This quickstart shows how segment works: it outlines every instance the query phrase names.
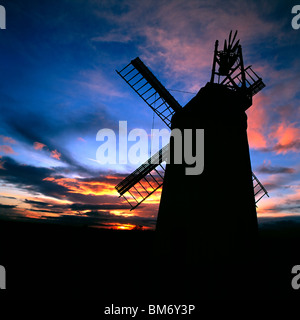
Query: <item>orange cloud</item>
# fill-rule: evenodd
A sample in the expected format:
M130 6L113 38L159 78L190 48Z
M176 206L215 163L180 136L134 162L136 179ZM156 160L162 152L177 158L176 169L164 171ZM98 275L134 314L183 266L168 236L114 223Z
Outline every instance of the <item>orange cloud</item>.
M42 143L38 142L34 142L34 149L37 150L42 150L45 146L46 148L46 145Z
M0 148L0 152L2 152L6 154L16 154L14 150L13 150L11 146L5 145L1 145Z
M57 151L57 150L53 150L53 152L52 150L50 155L52 158L56 158L54 159L60 160L61 155L62 154Z
M66 187L69 191L71 193L76 193L86 195L116 195L115 185L108 182L94 181L83 181L79 179L73 178L60 178L48 177L43 180L46 181L51 181L56 183L59 185Z
M48 147L44 144L39 142L34 142L34 149L37 150L41 150L45 148L46 148L47 151L50 151ZM60 160L61 156L61 152L60 154L57 150L53 150L50 152L50 156L55 159Z

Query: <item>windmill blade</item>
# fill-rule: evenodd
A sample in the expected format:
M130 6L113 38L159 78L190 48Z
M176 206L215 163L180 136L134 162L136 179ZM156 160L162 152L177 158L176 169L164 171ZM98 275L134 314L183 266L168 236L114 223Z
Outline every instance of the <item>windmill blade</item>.
M227 42L225 38L224 43L224 47L223 51L227 51Z
M238 40L232 49L232 52L235 52L239 44L239 41L241 40Z
M254 192L255 200L255 204L257 204L266 194L269 197L267 190L265 188L253 172L252 173L252 177Z
M232 40L231 46L232 46L234 42L238 31L236 29L236 31Z
M144 201L158 189L162 186L163 182L164 175L165 169L162 163L167 160L169 152L169 145L167 144L132 173L128 176L115 187L119 194L128 202L131 207L131 210L135 209L138 206ZM163 171L158 171L159 167ZM126 192L129 196L125 197Z
M228 50L230 50L231 46L231 42L232 30L231 30L229 35L228 46Z
M170 129L171 127L171 119L174 113L182 108L182 107L153 74L141 60L137 56L137 58L133 60L125 67L119 71L115 70L129 85L148 105L162 120Z

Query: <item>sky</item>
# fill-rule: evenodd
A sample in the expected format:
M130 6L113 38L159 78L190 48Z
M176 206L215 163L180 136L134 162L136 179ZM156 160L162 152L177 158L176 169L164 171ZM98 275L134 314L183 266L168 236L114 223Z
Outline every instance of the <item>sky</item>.
M97 162L96 155L100 142L96 140L97 131L105 128L112 129L118 137L119 121L127 121L128 131L135 128L144 129L150 136L152 128L163 129L165 125L116 73L138 55L181 105L185 105L210 79L214 45L216 38L222 43L231 30L237 30L243 49L245 65L250 65L262 77L266 87L254 97L252 106L248 111L248 137L253 171L269 192L270 198L264 197L257 205L258 218L296 217L300 215L300 90L300 30L293 30L291 9L298 1L236 1L169 0L153 1L91 0L29 1L14 0L0 2L6 8L6 29L0 30L0 213L0 219L39 221L120 229L130 229L136 226L154 230L160 197L159 190L135 210L130 211L127 203L118 196L115 186L139 165L103 165Z

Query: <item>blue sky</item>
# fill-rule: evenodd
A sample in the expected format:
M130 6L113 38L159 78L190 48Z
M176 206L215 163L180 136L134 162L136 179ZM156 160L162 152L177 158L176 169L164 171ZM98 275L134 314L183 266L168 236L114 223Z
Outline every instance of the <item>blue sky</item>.
M102 166L94 161L99 144L96 140L97 131L106 127L118 131L119 121L128 121L128 129L141 128L150 133L153 123L153 113L116 73L114 69L120 69L138 55L168 89L196 92L209 81L215 39L224 40L231 29L237 30L243 49L245 64L252 64L254 69L264 80L266 88L255 96L253 105L248 112L248 132L253 170L268 189L271 198L260 200L258 211L260 216L298 215L300 211L300 166L299 162L300 140L299 106L300 60L300 30L293 30L291 26L291 9L298 1L222 1L178 0L160 1L101 1L93 0L29 1L2 1L7 17L7 30L0 30L0 71L1 124L0 133L0 216L13 219L33 219L104 226L117 226L121 224L154 226L159 202L159 193L138 209L130 212L114 190L115 185L137 166ZM183 106L193 95L170 91ZM154 121L154 128L164 128L164 124L156 117Z

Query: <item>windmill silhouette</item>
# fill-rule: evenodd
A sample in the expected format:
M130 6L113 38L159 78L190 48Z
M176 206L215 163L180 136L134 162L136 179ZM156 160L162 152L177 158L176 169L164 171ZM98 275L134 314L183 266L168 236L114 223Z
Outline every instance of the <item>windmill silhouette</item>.
M262 80L253 70L250 66L244 68L242 49L239 40L235 42L237 30L232 38L232 31L231 30L228 42L225 39L223 50L218 50L218 40L216 41L215 46L211 79L205 88L214 91L214 94L221 90L240 96L239 97L240 110L245 111L252 105L252 96L259 92L265 86ZM160 118L170 129L174 128L172 117L178 119L182 113L201 92L202 88L194 99L193 99L183 108L138 57L133 60L120 71L115 70L125 81L144 101ZM120 195L128 202L132 211L163 185L164 175L166 168L164 164L169 154L169 145L166 145L122 181L115 187ZM252 178L255 201L256 204L264 195L269 195L254 173L252 173ZM190 127L186 123L183 127Z
M154 250L160 270L158 286L165 284L159 291L167 288L169 294L186 291L186 282L189 287L188 292L197 293L207 280L206 289L214 292L220 288L231 288L235 292L240 292L240 280L246 273L250 283L255 283L256 276L252 271L258 268L251 266L255 260L258 227L256 209L256 204L263 196L268 195L267 191L252 171L247 134L247 116L245 111L252 105L252 97L265 87L263 81L253 70L251 66L244 67L242 48L236 38L237 30L233 36L231 30L228 41L225 39L223 49L219 50L219 41L215 42L211 79L183 108L138 57L133 60L118 73L161 119L171 129L179 129L184 136L184 129L192 129L194 134L197 129L204 129L204 157L205 161L204 170L201 175L186 175L186 168L191 166L187 163L177 164L171 159L175 146L171 135L170 142L116 186L117 191L129 203L132 211L163 185L156 227L156 242ZM222 274L223 282L216 276ZM192 136L194 152L196 147Z

